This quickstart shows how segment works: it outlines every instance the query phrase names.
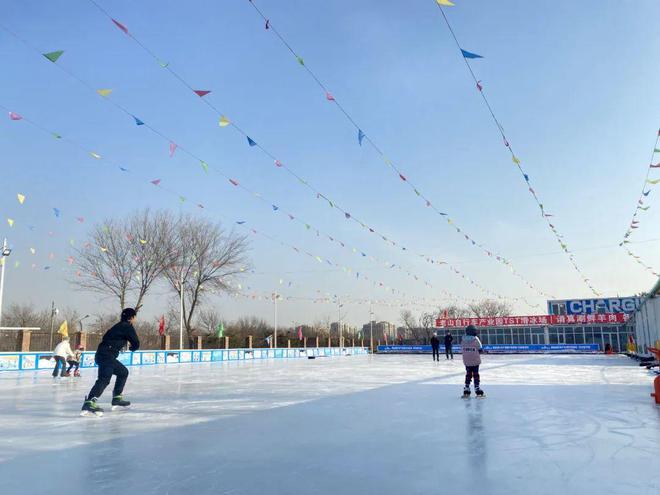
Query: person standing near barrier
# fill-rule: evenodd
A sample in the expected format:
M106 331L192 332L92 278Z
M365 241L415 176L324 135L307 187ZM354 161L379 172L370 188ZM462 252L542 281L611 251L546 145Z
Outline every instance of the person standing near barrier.
M121 320L105 333L99 345L95 355L95 362L98 366L98 378L84 401L81 414L91 413L102 414L103 410L96 402L110 382L112 375L116 375L112 401L113 408L117 406L124 407L129 406L130 402L123 399L122 394L129 373L127 368L117 359L121 350L129 343L129 350L133 352L139 349L140 343L133 324L136 318L136 311L132 308L125 308L121 314Z
M70 346L69 337L63 337L62 341L57 345L53 351L54 357L56 361L52 376L55 377L54 378L58 376L58 371L61 366L60 376L62 377L66 376L66 363L68 358L74 355L74 354Z
M437 333L433 333L433 334L430 340L431 346L432 347L433 361L439 361L439 351L440 341L437 335Z
M470 324L465 331L465 335L462 340L461 344L463 361L466 369L465 386L463 393L463 398L470 398L470 385L472 380L474 380L475 394L479 397L484 397L484 393L480 387L480 380L479 367L481 363L482 344L480 340L477 336L477 328Z
M452 332L448 330L444 338L444 342L446 357L446 359L450 359L450 355L452 360L453 358L453 351L452 347L453 343L453 337L451 333Z

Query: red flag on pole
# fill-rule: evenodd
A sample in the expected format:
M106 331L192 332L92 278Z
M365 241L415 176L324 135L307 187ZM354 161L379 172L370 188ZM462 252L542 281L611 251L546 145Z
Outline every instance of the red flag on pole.
M164 315L162 315L159 321L159 335L161 335L161 336L165 334L165 320Z
M303 340L303 336L302 327L299 327L298 330L298 338L299 340Z

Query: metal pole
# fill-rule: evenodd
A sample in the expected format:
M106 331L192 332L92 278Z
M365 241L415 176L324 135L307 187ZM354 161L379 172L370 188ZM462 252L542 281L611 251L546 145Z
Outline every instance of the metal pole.
M53 300L51 305L50 324L50 343L49 350L52 350L53 332L53 320L55 313L55 309L54 302Z
M183 275L181 272L180 279L180 327L179 350L183 349L183 334L184 318L183 311L184 313L183 304L183 293L184 295L183 288Z
M338 325L339 323L339 345L340 349L343 348L343 334L342 330L341 313L341 306L339 296L337 299L338 304L339 320Z
M278 328L277 313L277 294L275 294L274 297L274 344L274 348L277 348L278 344L277 343L277 332Z
M0 260L1 264L0 269L0 324L1 326L2 316L3 293L4 289L4 279L6 259L6 255L5 254L8 250L7 241L6 237L3 242L2 252L0 255Z

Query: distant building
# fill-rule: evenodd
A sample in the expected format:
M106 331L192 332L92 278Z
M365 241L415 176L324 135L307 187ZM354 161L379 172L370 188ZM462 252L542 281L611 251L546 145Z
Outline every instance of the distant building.
M341 332L343 337L354 337L357 333L357 327L351 325L347 323L341 322ZM340 326L338 322L332 322L330 325L330 329L331 335L339 335Z
M362 328L362 332L365 338L368 338L373 325L374 340L382 339L385 334L388 339L394 339L396 336L396 325L389 322L385 321L378 322L374 320L374 321L364 324Z

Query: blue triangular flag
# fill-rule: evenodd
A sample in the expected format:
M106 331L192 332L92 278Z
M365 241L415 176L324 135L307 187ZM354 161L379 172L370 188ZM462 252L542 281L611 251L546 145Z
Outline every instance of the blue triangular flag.
M524 175L524 179L528 182L529 182L529 176L526 174L522 174Z
M649 190L650 191L643 192L644 197L645 196L648 196L649 195L651 191Z
M119 169L124 172L128 172L129 170L126 168L120 166Z
M468 59L472 59L483 58L483 56L461 49L462 54L464 58Z
M258 144L254 141L248 136L247 137L248 145L252 147L257 145Z
M279 208L278 206L274 205L272 205L273 211L277 211Z
M365 136L365 135L361 129L358 129L358 137L359 145L362 145L362 142Z
M236 223L240 225L242 225L246 223L245 221L237 221Z
M53 208L54 215L59 218L60 216L60 210L57 208Z
M144 123L143 121L142 121L138 118L134 116L133 116L135 120L136 125L140 126L145 124Z

